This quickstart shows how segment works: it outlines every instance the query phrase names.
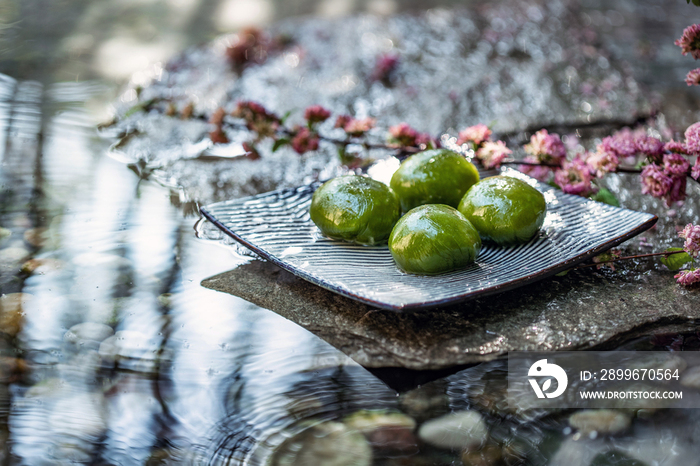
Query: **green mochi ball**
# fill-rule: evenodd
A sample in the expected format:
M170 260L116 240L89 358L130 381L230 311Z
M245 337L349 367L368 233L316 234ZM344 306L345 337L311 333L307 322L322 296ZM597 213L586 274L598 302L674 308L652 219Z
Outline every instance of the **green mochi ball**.
M456 208L467 190L474 184L479 181L479 173L475 166L458 153L444 149L424 151L413 155L406 159L392 177L390 185L399 197L402 210L406 212L418 206L428 204L445 204Z
M389 249L398 267L405 272L416 274L436 274L461 268L475 261L481 249L481 240L477 231L466 218L451 206L430 204L414 208L402 217L396 224L389 239Z
M470 188L460 203L458 209L476 228L484 240L489 240L501 245L509 245L527 242L534 237L543 224L546 214L546 203L542 193L527 183L519 179L505 176L497 176L484 179Z
M367 177L350 175L335 178L323 184L313 193L310 209L310 218L326 237L358 243L365 245L372 245L386 241L400 216L400 207L398 199L394 192L385 184Z

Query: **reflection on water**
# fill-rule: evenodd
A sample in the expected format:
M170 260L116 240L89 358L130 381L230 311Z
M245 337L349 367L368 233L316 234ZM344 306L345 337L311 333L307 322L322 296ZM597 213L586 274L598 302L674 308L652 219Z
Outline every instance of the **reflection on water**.
M347 440L347 455L363 447L368 461L372 453L365 436L337 421L361 410L397 411L399 400L393 389L311 333L273 313L242 300L201 287L200 280L250 260L213 242L197 240L192 229L195 218L183 216L172 204L169 189L139 179L122 164L103 155L108 142L95 137L94 123L80 107L86 98L103 90L99 86L62 84L44 88L36 83L17 83L6 77L1 88L4 134L10 138L3 160L2 317L2 416L6 457L22 464L52 464L72 462L128 464L267 462L281 444L286 449L275 462L292 465L298 446L326 436L333 441L318 445L317 455L330 455L340 442ZM409 442L415 455L415 442L408 428Z
M172 444L179 451L214 456L213 440L230 450L228 428L257 424L261 434L284 427L287 393L316 376L313 370L339 371L329 377L342 384L346 364L370 382L370 375L316 338L274 314L234 298L203 289L198 283L207 276L230 268L243 261L214 245L196 240L191 229L193 218L185 218L171 205L167 189L141 182L120 163L103 156L105 144L94 137L93 124L77 105L93 91L89 86L59 85L44 92L39 85L7 82L3 88L5 132L12 138L4 157L3 261L3 292L20 291L3 297L3 328L6 338L7 368L6 381L13 381L8 423L12 426L8 453L30 465L61 460L92 461L97 458L124 464L143 461L160 445ZM44 93L52 114L42 122L40 107ZM21 284L15 271L20 267L32 267ZM43 149L39 157L39 128L44 125ZM21 360L10 360L14 347L21 352ZM269 415L275 406L279 412L277 417Z

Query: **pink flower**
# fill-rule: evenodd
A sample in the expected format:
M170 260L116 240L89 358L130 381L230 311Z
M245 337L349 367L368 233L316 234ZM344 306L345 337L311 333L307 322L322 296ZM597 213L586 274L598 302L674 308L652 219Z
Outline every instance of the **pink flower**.
M226 55L233 66L241 66L248 63L260 63L264 62L267 55L267 50L269 46L269 40L261 30L253 27L242 30L239 34L237 34L235 42L227 48Z
M425 147L440 148L441 146L439 141L435 139L430 135L426 133L419 133L416 138L415 145L419 147Z
M484 167L488 169L493 168L499 168L501 164L508 155L512 154L511 150L507 148L505 143L500 140L496 142L486 141L483 145L476 153L477 160L480 160Z
M687 128L685 132L685 145L689 152L695 154L700 153L700 122L697 122Z
M254 160L260 159L261 157L255 146L252 142L243 142L242 144L243 148L246 152L245 156L249 159Z
M688 86L695 86L700 85L700 68L696 68L696 69L689 71L687 75L685 80Z
M208 135L213 144L226 144L230 142L226 134L220 126L217 126L214 130L210 131Z
M616 171L619 163L619 159L615 153L611 151L605 150L602 144L599 144L596 152L590 155L586 160L586 162L591 171L595 173L598 178L602 177L607 173Z
M254 117L267 117L272 114L270 114L265 107L258 103L253 101L238 101L236 107L232 113L232 116L239 118L248 119Z
M685 239L684 250L690 255L695 258L700 255L700 225L689 224L679 233L679 237Z
M688 160L683 156L679 154L672 153L664 155L663 159L664 165L664 172L668 175L673 175L686 176L690 167Z
M292 139L291 142L292 147L297 153L302 154L309 151L313 151L318 149L319 143L319 139L317 134L308 129L305 127L300 129Z
M700 24L695 24L686 28L683 32L681 38L675 41L675 45L681 47L683 56L689 53L696 59L700 58Z
M671 140L664 145L664 150L669 152L682 154L686 154L689 152L688 151L685 145L681 142L679 142Z
M223 130L223 126L224 118L226 114L225 110L221 106L218 109L214 111L210 117L209 121L214 127L209 133L209 137L213 144L225 144L230 142L228 137Z
M394 54L384 54L377 57L374 69L371 76L371 80L378 81L388 80L396 69L399 63L399 56Z
M565 193L578 195L586 197L594 193L596 190L592 183L592 178L590 170L584 161L577 157L570 161L564 161L562 169L558 169L555 173L555 182Z
M549 179L552 171L551 167L544 166L530 165L519 165L518 170L523 173L528 175L538 180L546 183ZM526 156L523 160L524 162L535 163L539 163L538 157L534 156Z
M580 143L578 136L574 132L564 136L563 139L567 151L574 152L578 151Z
M690 270L686 270L682 271L673 277L677 279L677 283L678 283L684 286L689 286L700 282L700 269L694 269Z
M255 102L249 101L240 101L232 113L232 117L239 118L244 120L248 129L252 131L256 131L260 136L269 136L273 135L279 126L280 120L276 115L270 112L261 105Z
M611 136L604 138L601 144L605 149L607 151L612 151L619 157L625 158L634 156L637 152L637 140L638 136L633 133L629 128L625 128L617 132Z
M389 128L390 140L395 143L402 146L416 146L416 140L419 135L417 131L404 122Z
M304 117L311 124L323 122L329 118L332 113L320 105L314 105L309 107L305 110Z
M220 126L223 124L224 118L226 114L225 110L221 107L214 111L210 117L209 122L210 123L216 126Z
M671 176L671 186L667 194L664 198L666 205L670 207L674 202L681 201L685 200L686 196L686 192L687 178L685 174L681 176Z
M458 137L457 144L460 145L470 142L474 144L477 147L486 141L489 141L492 133L490 129L486 125L482 124L478 124L473 126L468 127L459 133Z
M344 128L353 119L351 116L347 115L341 115L336 118L336 120L334 126L334 128Z
M657 165L652 163L643 168L641 175L642 179L642 193L651 195L658 198L662 198L668 194L671 189L673 182L669 176L665 175L662 169Z
M524 146L525 151L529 154L538 157L539 162L554 163L560 163L566 156L566 149L558 134L549 134L545 128L532 135L529 143Z
M658 139L650 136L640 136L635 139L636 150L638 153L645 154L653 160L660 161L663 155L664 147L664 143Z
M699 156L696 160L694 167L691 170L691 177L697 181L700 177L700 158Z
M359 137L374 127L376 120L373 118L356 119L352 118L342 127L349 136Z
M341 115L337 117L334 127L337 128L342 128L349 136L356 137L361 137L375 126L376 120L373 118L356 119L348 115Z

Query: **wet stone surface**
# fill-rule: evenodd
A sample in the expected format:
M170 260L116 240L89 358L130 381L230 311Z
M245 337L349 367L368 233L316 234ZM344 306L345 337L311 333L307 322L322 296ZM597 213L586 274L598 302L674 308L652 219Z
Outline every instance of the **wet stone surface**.
M231 271L203 281L203 286L234 294L276 312L298 323L367 367L401 366L413 369L433 369L488 360L516 350L568 350L612 347L621 341L645 334L665 331L668 324L693 328L700 317L700 298L696 293L678 287L669 271L651 269L644 264L614 273L583 269L517 290L447 308L403 313L374 309L315 286L269 263L254 260Z
M155 176L184 190L184 198L203 204L331 177L342 172L334 145L322 142L319 151L299 157L288 145L272 155L270 143L258 146L263 160L220 160L244 153L241 145L249 136L245 132L226 129L231 145L213 145L206 135L210 128L204 121L165 116L170 104L178 113L191 103L195 114L210 115L218 106L230 111L239 100L255 100L280 116L291 110L290 124L300 123L304 108L314 104L323 105L334 113L377 118L377 129L369 134L374 142L382 142L385 128L403 121L422 131L436 135L481 122L490 123L498 134L547 125L587 123L603 119L632 122L651 111L651 104L634 79L631 68L610 55L592 27L580 24L582 12L575 2L523 2L511 1L465 9L435 9L419 15L402 14L390 17L359 16L334 20L307 19L282 22L268 32L272 37L286 36L292 44L270 55L264 64L235 72L224 55L233 38L226 36L208 45L184 53L167 64L153 69L151 81L139 81L123 94L117 106L118 125L106 134L129 134L116 149L119 157L158 170ZM376 61L384 53L399 56L399 63L389 83L371 79ZM332 118L319 127L323 135L342 137ZM374 158L387 157L384 150L372 150L364 155ZM149 112L138 111L139 106L156 99Z

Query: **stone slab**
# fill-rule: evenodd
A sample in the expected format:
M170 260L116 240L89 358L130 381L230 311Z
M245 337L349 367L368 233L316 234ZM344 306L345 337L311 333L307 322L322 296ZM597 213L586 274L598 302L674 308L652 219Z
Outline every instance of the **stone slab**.
M403 313L375 309L340 296L302 280L270 263L253 260L231 271L203 280L203 286L235 295L280 314L319 336L366 367L403 367L419 370L436 369L496 359L511 351L573 350L611 347L643 334L665 331L666 326L673 326L674 330L696 327L700 319L700 292L679 287L669 272L651 262L641 262L619 267L617 272L578 269L563 277L548 279L522 289L445 308Z

